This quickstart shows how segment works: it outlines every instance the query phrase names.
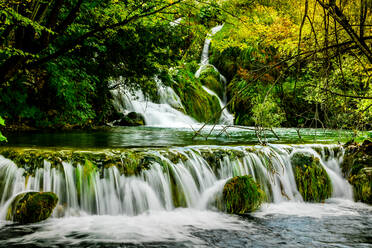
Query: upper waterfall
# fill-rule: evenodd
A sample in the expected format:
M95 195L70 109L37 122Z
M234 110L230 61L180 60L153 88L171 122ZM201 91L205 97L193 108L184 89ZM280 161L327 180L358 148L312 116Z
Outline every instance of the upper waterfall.
M220 82L224 84L224 85L226 89L226 78L220 73L216 67L210 64L209 63L209 50L212 39L212 36L216 34L218 32L223 28L223 25L219 25L213 28L212 28L210 32L207 36L205 40L203 49L200 62L200 66L198 70L196 72L194 77L199 78L203 71L209 67L211 67L220 74ZM224 93L224 97L223 101L217 94L210 89L203 85L203 89L209 94L217 97L219 101L221 109L222 109L220 120L219 119L220 124L231 125L233 125L234 121L234 117L231 113L230 114L226 108L226 93Z
M159 98L159 103L152 102L152 101L145 97L144 93L139 89L133 92L130 91L122 86L123 84L111 91L113 98L113 105L118 112L125 113L134 112L142 114L145 120L146 126L167 127L189 127L197 123L194 119L184 113L184 108L179 97L178 96L171 87L165 86L157 76L154 79L157 85L157 89Z

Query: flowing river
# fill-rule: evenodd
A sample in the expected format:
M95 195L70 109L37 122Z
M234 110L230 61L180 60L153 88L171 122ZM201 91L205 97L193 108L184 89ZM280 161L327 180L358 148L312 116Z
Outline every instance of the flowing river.
M129 128L90 132L44 133L26 133L14 135L8 139L11 143L2 149L29 150L46 150L56 152L78 150L83 153L117 154L125 160L131 154L141 153L147 162L147 167L134 175L125 175L116 166L100 168L85 175L83 164L74 165L69 160L61 161L61 166L55 168L47 158L31 173L30 168L21 166L15 162L0 155L0 247L372 247L372 207L353 201L352 188L342 176L340 167L345 151L337 142L340 133L334 131L302 130L303 138L302 144L295 144L297 131L290 129L277 129L277 133L285 139L275 143L274 137L267 137L271 144L264 146L252 145L255 141L254 132L233 129L229 131L231 137L219 136L221 128L212 132L209 142L201 138L191 141L193 131L189 129ZM256 212L242 216L226 214L216 209L214 202L221 194L225 181L236 175L251 175L262 187L269 199ZM294 153L307 153L317 157L331 180L333 190L331 198L322 203L305 203L299 193L294 177L291 159ZM60 199L50 219L36 224L20 225L4 220L10 202L19 192L34 191L54 191ZM347 133L340 135L346 137Z

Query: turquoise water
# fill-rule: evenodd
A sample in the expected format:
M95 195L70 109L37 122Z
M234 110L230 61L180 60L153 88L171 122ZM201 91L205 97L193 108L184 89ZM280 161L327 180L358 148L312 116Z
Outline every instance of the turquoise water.
M124 127L106 128L101 130L91 131L41 132L27 132L15 133L7 135L9 141L5 146L44 147L70 147L109 148L132 147L164 147L175 146L198 145L242 145L257 144L258 140L255 131L236 128L229 128L226 132L222 132L222 127L219 126L209 134L212 126L208 126L203 129L201 133L204 137L198 136L193 138L196 128L173 128L137 127ZM300 132L302 140L300 139L295 129L291 128L275 129L276 134L281 138L278 141L274 134L268 131L263 136L263 140L270 143L289 144L324 143L322 144L345 142L352 138L352 132L343 130L313 129L301 129Z

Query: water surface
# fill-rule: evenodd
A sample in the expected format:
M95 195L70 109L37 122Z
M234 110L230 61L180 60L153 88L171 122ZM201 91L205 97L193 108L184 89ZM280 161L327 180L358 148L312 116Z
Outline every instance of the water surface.
M104 130L91 131L39 132L25 132L9 134L7 146L19 146L62 147L93 148L109 148L132 147L164 147L175 146L198 145L242 145L257 144L258 140L255 131L236 128L230 128L223 132L223 126L218 126L210 133L212 127L208 126L203 129L201 133L204 136L198 136L193 139L195 132L201 126L194 126L191 128L170 128L148 127L122 127L108 128ZM301 129L300 132L302 140L300 139L295 129L291 128L280 128L274 130L280 138L280 141L269 131L263 136L263 140L272 143L292 144L307 143L332 143L345 142L352 137L352 132L343 130L313 129Z
M16 225L9 223L1 223L0 234L0 247L372 247L372 207L363 204L339 199L330 199L324 204L319 204L288 202L264 204L259 211L251 215L237 216L211 211L192 209L178 209L171 211L148 212L138 216L106 216L90 215L57 219L50 219L41 223L32 225Z

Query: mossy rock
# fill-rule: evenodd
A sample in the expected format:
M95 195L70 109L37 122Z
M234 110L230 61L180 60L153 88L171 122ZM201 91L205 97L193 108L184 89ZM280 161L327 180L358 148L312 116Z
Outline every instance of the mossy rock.
M264 192L261 188L259 184L250 176L240 176L230 179L225 185L223 190L222 203L222 210L234 214L243 214L248 213L254 211L259 208L262 203L266 197Z
M221 109L219 101L217 97L211 95L204 90L200 81L193 73L184 68L179 68L177 75L174 76L175 83L171 85L173 89L177 94L179 96L187 114L196 120L200 122L207 122L214 123L220 118L221 114Z
M357 175L352 176L349 180L353 187L354 195L356 201L360 201L365 203L372 204L372 167L368 167L361 169Z
M7 148L0 151L0 155L2 155L6 158L11 160L20 168L24 168L24 176L35 176L36 170L40 168L44 168L44 161L51 163L51 168L55 168L58 170L63 170L63 166L62 162L66 162L70 163L74 166L81 165L86 165L87 161L94 166L102 178L104 169L104 168L115 167L119 170L121 174L128 176L136 175L140 174L142 170L149 169L151 162L148 158L149 154L142 150L124 150L114 151L110 150L98 151L93 151L57 150L56 151L50 150L39 150L27 149Z
M293 154L291 158L291 162L293 167L296 184L299 191L302 196L304 201L311 202L322 202L326 199L330 197L332 193L332 187L330 179L328 175L325 170L320 163L319 159L312 155L307 153L298 152Z
M57 195L51 192L29 192L25 193L22 193L16 196L9 207L6 218L7 220L16 222L21 224L34 223L42 221L50 217L58 201Z
M209 89L213 91L222 99L223 99L224 95L225 87L223 83L221 82L220 77L220 73L215 70L212 66L209 66L202 72L199 78L200 78L201 83Z
M143 115L139 113L134 112L130 112L129 114L125 116L117 122L114 124L121 126L141 126L145 125L145 119Z
M348 179L349 183L353 186L354 198L356 201L360 201L365 203L372 204L372 143L370 140L366 140L361 144L352 142L348 142L346 148L343 162L341 166L344 176Z

